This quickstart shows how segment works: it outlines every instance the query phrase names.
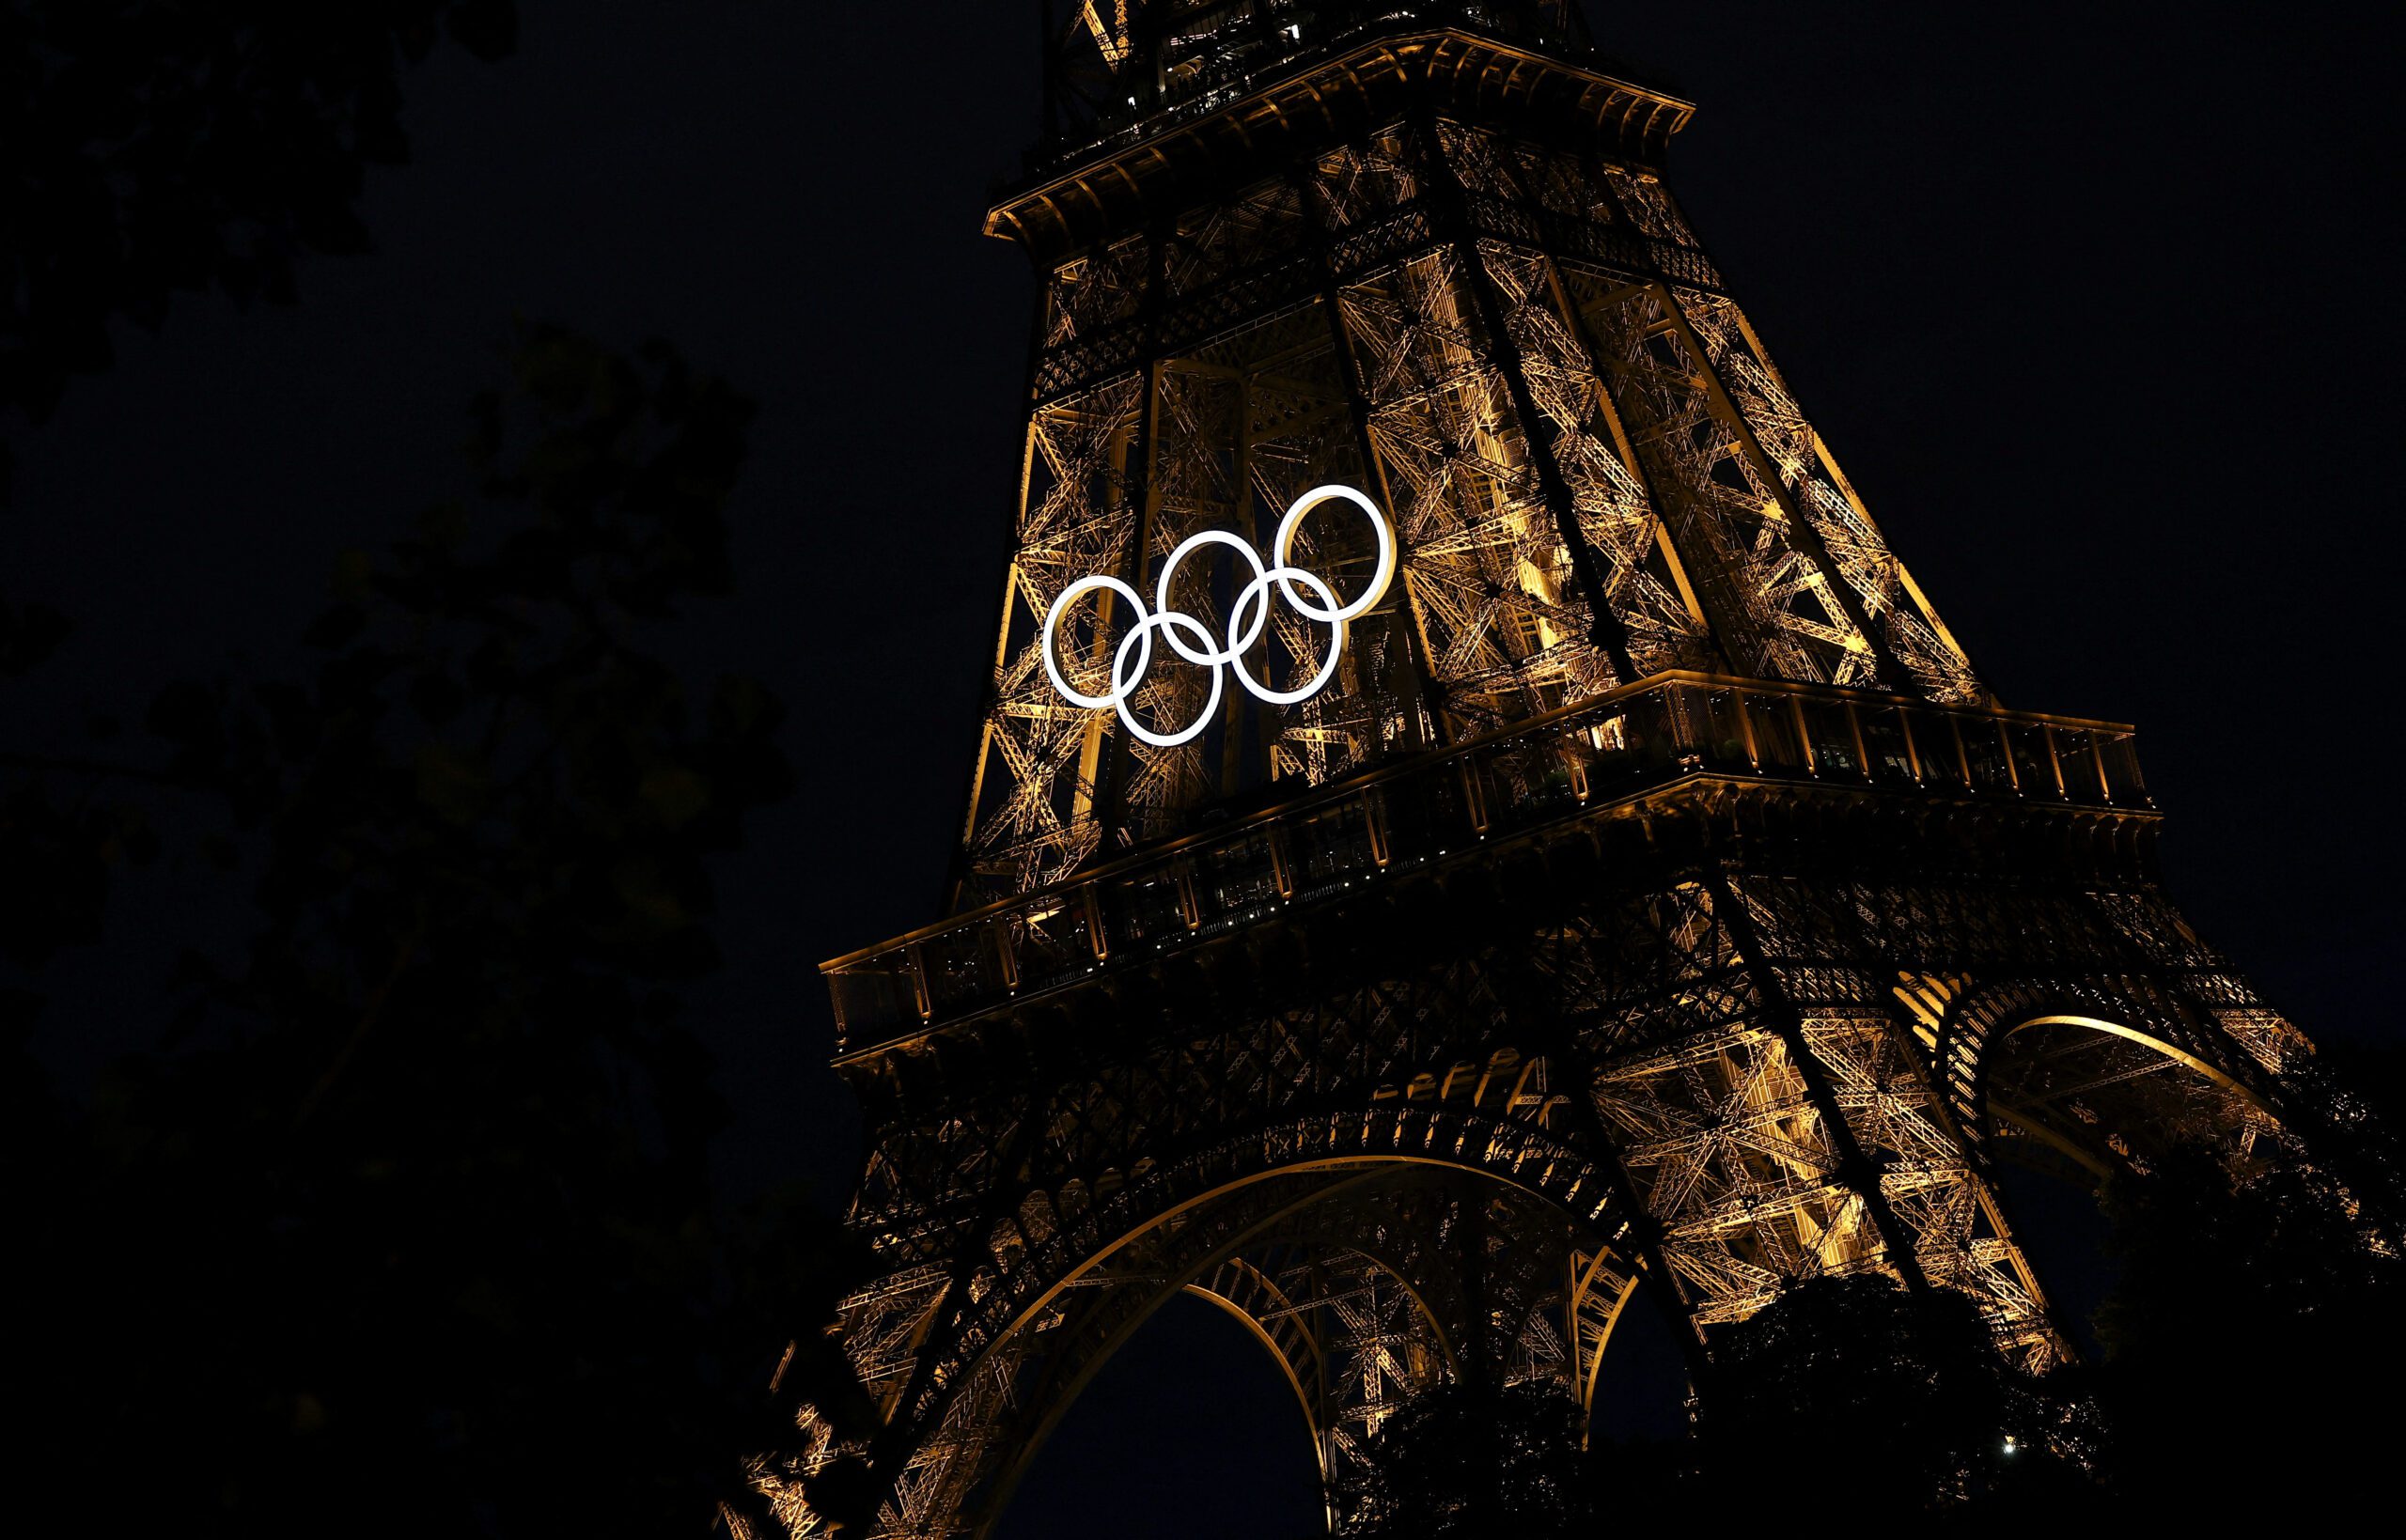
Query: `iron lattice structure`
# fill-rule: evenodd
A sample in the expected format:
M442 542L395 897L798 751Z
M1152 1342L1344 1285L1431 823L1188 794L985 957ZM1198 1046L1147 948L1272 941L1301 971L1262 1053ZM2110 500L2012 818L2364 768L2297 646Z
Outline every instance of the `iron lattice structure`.
M864 1454L887 1497L881 1534L985 1533L1046 1433L1104 1359L1169 1297L1195 1293L1244 1322L1291 1382L1333 1477L1403 1396L1454 1377L1549 1384L1590 1405L1624 1310L1662 1312L1708 1386L1713 1336L1800 1278L1871 1270L1976 1299L2005 1351L2039 1362L2069 1351L1996 1192L1996 1161L2029 1159L2091 1181L2178 1141L2310 1140L2323 1113L2289 1073L2309 1046L2192 932L2157 887L2156 823L2126 726L2005 709L1992 697L1809 423L1661 179L1664 147L1691 108L1592 50L1567 6L1086 0L1053 33L1047 140L988 226L1025 248L1040 277L1015 547L949 920L826 965L870 1147L851 1218L884 1270L843 1307L842 1340L886 1421ZM1225 529L1256 543L1297 492L1331 481L1365 489L1395 520L1401 577L1353 630L1334 686L1285 708L1232 692L1195 742L1156 749L1052 691L1037 649L1053 599L1090 572L1142 589L1189 535ZM793 1534L817 1531L801 1480L838 1451L808 1409L758 1477ZM1192 721L1207 696L1204 670L1155 665L1133 704L1154 721ZM1067 668L1099 691L1125 618L1102 608L1063 640ZM1177 600L1206 625L1225 625L1227 589L1195 562ZM1282 621L1264 650L1309 672L1328 636ZM1371 561L1331 528L1310 558L1340 580Z

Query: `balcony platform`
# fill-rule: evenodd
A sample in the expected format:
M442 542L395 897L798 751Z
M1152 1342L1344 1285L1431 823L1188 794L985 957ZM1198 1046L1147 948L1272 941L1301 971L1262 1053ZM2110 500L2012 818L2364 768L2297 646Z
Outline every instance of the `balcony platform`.
M822 963L835 1000L839 1064L920 1034L1106 977L1414 873L1493 857L1494 848L1678 794L1694 785L1748 784L2013 807L2152 814L2128 724L1985 708L1942 708L1878 692L1674 672L1662 674L1447 749L1424 753L1304 791L1291 801L1178 839L1149 845L1052 884Z

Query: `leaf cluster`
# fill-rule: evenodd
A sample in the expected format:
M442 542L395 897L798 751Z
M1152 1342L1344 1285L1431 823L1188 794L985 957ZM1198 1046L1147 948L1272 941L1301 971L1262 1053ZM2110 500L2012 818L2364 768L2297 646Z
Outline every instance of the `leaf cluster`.
M2110 1182L2102 1194L2121 1274L2095 1320L2106 1354L2098 1387L2114 1421L2117 1486L2134 1509L2227 1522L2285 1519L2385 1498L2399 1426L2388 1402L2406 1367L2406 1259L2363 1201L2326 1169L2295 1158L2266 1160L2237 1176L2209 1151L2179 1150Z
M1948 1290L1908 1291L1882 1273L1805 1280L1756 1314L1715 1332L1695 1435L1680 1447L1583 1450L1575 1408L1556 1392L1446 1386L1408 1403L1369 1447L1367 1467L1339 1492L1344 1534L1389 1540L1593 1533L1601 1522L1714 1520L1748 1530L1820 1517L2020 1530L2032 1521L2283 1525L2385 1500L2398 1430L2387 1392L2406 1375L2406 1267L2384 1218L2326 1169L2272 1142L2237 1164L2223 1150L2175 1148L2113 1178L2102 1194L2120 1273L2096 1321L2105 1359L2036 1377L2001 1358L1973 1299ZM2363 1149L2394 1143L2369 1110Z
M1971 1300L1947 1291L1912 1295L1883 1274L1808 1280L1714 1338L1711 1384L1694 1437L1679 1444L1614 1444L1584 1435L1579 1408L1555 1388L1531 1385L1502 1392L1449 1384L1407 1402L1368 1447L1365 1467L1339 1488L1340 1532L1356 1540L1459 1540L1591 1535L1618 1524L1692 1522L1700 1511L1733 1529L1787 1526L1818 1510L1899 1524L1944 1513L1961 1520L2080 1507L2096 1494L2091 1470L2098 1436L2094 1406L2067 1387L2037 1380L2003 1361Z
M2077 1387L2038 1379L2003 1358L1972 1299L1946 1288L1910 1291L1883 1273L1804 1280L1757 1314L1726 1330L1713 1343L1713 1379L1700 1452L1706 1482L1742 1509L1771 1515L1799 1493L1826 1486L1843 1470L1850 1511L1895 1517L1969 1507L1986 1512L2063 1505L2087 1497L2098 1436L2096 1410Z
M19 761L1 799L10 919L54 918L17 933L17 962L93 938L139 843L217 894L180 929L233 938L190 947L158 1001L161 1047L116 1064L88 1112L46 1111L15 1126L15 1163L31 1174L44 1352L30 1380L47 1404L45 1457L59 1474L205 1532L280 1532L340 1520L445 1532L540 1533L693 1526L741 1485L742 1456L804 1399L867 1415L839 1354L802 1352L780 1406L763 1393L789 1332L827 1319L857 1265L828 1221L789 1193L745 1216L714 1199L708 1145L726 1119L683 998L713 966L711 863L791 782L769 691L741 675L696 680L664 650L685 608L729 586L725 505L742 459L748 404L658 347L628 359L554 328L525 327L511 352L511 386L478 400L472 446L480 495L435 510L408 539L342 560L336 602L308 634L314 663L296 677L190 678L161 690L116 774L83 761Z
M1553 1387L1526 1385L1498 1390L1472 1381L1432 1387L1394 1410L1368 1446L1367 1461L1339 1484L1334 1498L1341 1533L1365 1540L1473 1540L1504 1535L1548 1540L1592 1534L1619 1502L1606 1458L1585 1448L1577 1408Z
M239 302L292 300L299 255L363 251L368 237L355 211L367 165L406 161L399 77L447 35L478 58L498 59L514 50L517 25L514 0L8 0L0 19L0 169L8 189L0 249L10 303L0 318L0 412L13 405L38 423L52 412L71 375L105 367L112 354L108 324L117 317L155 330L176 291L217 289Z

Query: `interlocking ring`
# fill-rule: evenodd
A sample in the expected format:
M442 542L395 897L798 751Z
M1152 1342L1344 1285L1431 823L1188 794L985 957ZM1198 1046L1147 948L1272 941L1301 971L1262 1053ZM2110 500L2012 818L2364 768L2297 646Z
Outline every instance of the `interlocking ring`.
M1224 664L1258 699L1273 705L1293 705L1320 692L1335 675L1351 621L1379 603L1392 579L1397 558L1396 541L1381 511L1367 496L1351 487L1331 484L1305 492L1288 508L1273 539L1274 565L1266 568L1252 544L1226 531L1208 530L1193 535L1173 551L1159 574L1152 608L1133 586L1114 577L1091 574L1063 589L1047 613L1039 646L1045 670L1058 694L1083 708L1113 708L1131 733L1152 746L1174 747L1197 738L1216 714L1224 693ZM1321 503L1334 499L1351 503L1369 518L1378 542L1379 563L1364 594L1341 606L1330 583L1309 571L1288 564L1294 535L1304 517ZM1054 639L1058 620L1078 597L1101 589L1126 600L1135 617L1113 654L1110 692L1100 695L1083 693L1067 680L1057 661ZM1305 620L1331 626L1331 646L1317 674L1300 689L1279 692L1253 677L1241 661L1267 627L1273 586ZM1158 734L1136 721L1129 702L1150 665L1156 630L1179 659L1211 670L1210 696L1196 720L1174 735ZM1195 617L1170 608L1170 591L1179 564L1191 552L1207 545L1226 545L1253 573L1230 608L1225 646L1216 646L1211 631Z

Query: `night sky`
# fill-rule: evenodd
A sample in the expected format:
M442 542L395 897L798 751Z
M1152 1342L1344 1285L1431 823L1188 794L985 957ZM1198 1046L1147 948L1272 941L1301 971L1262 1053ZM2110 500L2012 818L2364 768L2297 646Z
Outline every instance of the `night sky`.
M1035 0L920 7L744 0L524 0L522 49L497 67L446 50L405 79L413 164L373 174L365 210L376 253L305 264L296 309L183 300L157 337L126 330L113 371L74 384L55 421L18 437L17 506L0 537L11 596L50 601L79 623L61 657L0 705L0 730L39 738L95 706L131 716L164 679L242 657L267 669L295 659L338 551L381 543L467 479L454 451L514 317L555 320L622 345L658 334L761 402L737 519L738 597L695 614L677 645L697 661L762 675L787 699L801 788L722 869L724 971L698 1003L738 1117L720 1155L732 1191L805 1172L839 1203L857 1155L817 961L933 919L962 800L999 597L1031 286L1018 252L977 233L989 195L1032 137L1038 93ZM2136 722L2150 786L2171 816L2164 855L2175 898L2311 1034L2335 1041L2393 1035L2402 799L2393 795L2401 341L2396 23L2306 8L1682 4L1588 8L1604 48L1655 65L1700 106L1671 163L1687 210L1817 425L1989 682L2013 706ZM1134 1490L1180 1493L1156 1534L1304 1533L1314 1520L1299 1417L1268 1361L1199 1305L1137 1340L1036 1468L1014 1533L1130 1532L1100 1515ZM71 1079L107 1045L44 1044ZM76 963L104 993L118 948Z

